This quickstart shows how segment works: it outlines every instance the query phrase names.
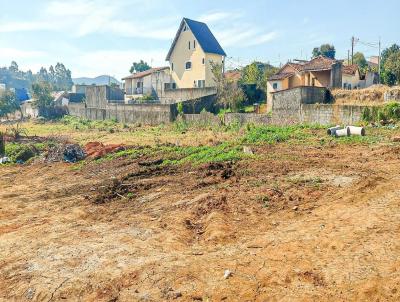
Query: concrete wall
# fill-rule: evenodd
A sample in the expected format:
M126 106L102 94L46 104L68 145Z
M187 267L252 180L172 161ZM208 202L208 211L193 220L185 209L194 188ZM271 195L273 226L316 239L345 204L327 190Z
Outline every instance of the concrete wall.
M329 104L302 104L300 109L299 116L299 123L311 124L330 125L336 124L349 125L353 125L361 120L363 109L364 111L365 106L352 106Z
M176 105L156 104L128 104L110 103L105 106L105 108L91 108L87 107L82 103L70 103L68 107L68 111L70 115L93 120L99 120L114 119L119 122L128 123L138 123L146 125L155 125L172 122L175 118L177 114Z
M215 87L207 87L205 88L197 88L175 89L171 89L165 90L162 96L159 96L159 100L163 103L171 103L182 102L190 100L198 99L207 96L216 95L217 91Z
M96 108L105 109L109 102L124 103L124 93L121 89L117 88L113 88L106 85L100 86L87 86L85 90L86 98L86 103L88 108Z

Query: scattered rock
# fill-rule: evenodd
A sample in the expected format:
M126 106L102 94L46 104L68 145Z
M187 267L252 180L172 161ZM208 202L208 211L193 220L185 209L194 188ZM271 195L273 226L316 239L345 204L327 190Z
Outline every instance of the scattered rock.
M33 288L29 288L26 292L25 297L27 298L25 299L32 300L35 294L36 290Z
M243 153L251 155L255 154L254 153L251 147L247 146L243 146Z
M224 275L224 279L227 279L231 277L232 276L232 272L229 270L225 270Z
M391 140L394 142L400 142L400 137L395 137Z
M299 207L297 206L295 206L291 209L293 209L293 211L298 211Z

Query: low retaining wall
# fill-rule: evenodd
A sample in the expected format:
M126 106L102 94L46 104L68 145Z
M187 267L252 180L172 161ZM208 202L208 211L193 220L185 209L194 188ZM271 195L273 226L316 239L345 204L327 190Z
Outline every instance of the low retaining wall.
M68 111L70 115L93 120L115 119L119 122L128 123L138 123L148 125L156 125L164 123L170 123L175 119L177 110L176 109L176 105L160 104L124 104L110 103L103 109L86 107L84 103L76 104L72 104L70 103L68 107Z
M241 125L250 123L255 124L271 124L272 120L270 115L263 114L245 113L226 113L224 117L224 123L227 124L238 123Z

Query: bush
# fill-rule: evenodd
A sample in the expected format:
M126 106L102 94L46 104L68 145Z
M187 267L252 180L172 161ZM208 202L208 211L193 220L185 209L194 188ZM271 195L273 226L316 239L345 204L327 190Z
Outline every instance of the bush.
M374 107L370 108L366 107L363 111L362 116L362 120L368 122L387 122L390 120L396 121L400 121L400 103L396 102L391 102L380 108Z
M258 126L254 127L247 128L246 134L242 140L246 143L250 143L254 144L261 143L265 143L272 144L287 141L291 139L303 139L307 138L307 134L304 130L305 127L299 126L281 126L283 127L275 126Z
M8 156L12 162L25 162L32 158L36 155L36 151L34 147L30 145L14 143L8 143L10 144L6 144L5 150L6 156Z

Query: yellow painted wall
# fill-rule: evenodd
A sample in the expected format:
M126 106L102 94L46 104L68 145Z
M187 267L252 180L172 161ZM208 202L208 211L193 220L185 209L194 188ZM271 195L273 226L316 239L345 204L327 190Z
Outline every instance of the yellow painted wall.
M357 70L356 73L356 74L352 76L353 75L342 74L342 86L344 89L344 84L348 84L347 85L351 84L351 89L359 88L360 86L360 76Z
M304 78L301 74L297 73L295 75L289 78L288 87L293 88L297 87L305 85L304 84Z
M224 57L216 54L204 53L204 52L190 29L186 31L182 31L172 52L170 59L171 73L173 81L177 84L177 88L191 88L195 87L195 82L197 86L198 80L205 80L206 87L214 86L213 76L212 75L210 62L213 61L221 64ZM191 70L186 70L185 67L187 61L192 61L192 66ZM194 41L196 41L196 49L193 48ZM191 44L191 48L189 50L189 40ZM205 60L205 64L203 64L203 59ZM173 64L174 68L172 71L172 65Z
M213 77L212 70L212 62L216 64L220 64L222 67L223 63L223 56L215 54L207 53L206 52L205 63L205 75L206 75L205 79L206 83L206 87L211 87L215 86L214 75Z
M328 71L310 72L310 82L309 86L312 86L312 80L314 77L315 81L315 86L318 87L328 87L330 86L330 82L331 74L330 70Z

